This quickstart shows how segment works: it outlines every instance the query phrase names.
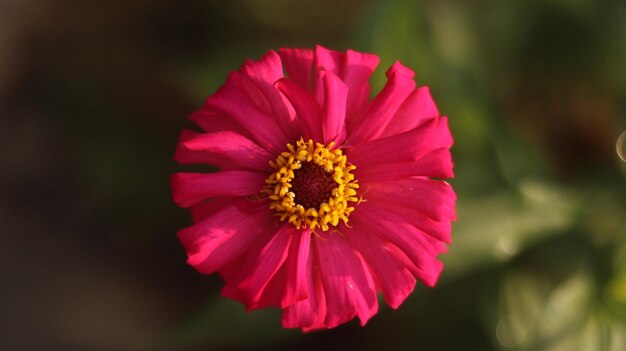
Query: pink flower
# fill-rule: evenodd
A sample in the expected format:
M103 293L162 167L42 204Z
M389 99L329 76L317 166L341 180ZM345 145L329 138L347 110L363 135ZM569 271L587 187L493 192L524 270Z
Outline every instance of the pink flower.
M453 142L445 117L440 116L427 87L416 88L413 71L397 62L387 72L388 82L374 99L370 99L369 78L379 61L378 56L349 50L345 53L329 50L319 46L314 49L280 49L278 53L270 51L257 61L247 60L239 71L231 72L225 83L191 118L204 132L183 131L175 157L182 164L211 164L221 169L215 173L176 173L171 178L174 202L191 210L195 224L177 233L188 254L188 263L204 274L219 273L226 282L221 295L243 302L249 310L271 306L282 308L282 326L306 331L334 327L358 316L362 326L378 311L377 293L381 291L388 306L396 309L413 290L417 279L429 287L435 286L444 265L435 258L447 250L456 197L450 185L439 179L453 177L450 149Z

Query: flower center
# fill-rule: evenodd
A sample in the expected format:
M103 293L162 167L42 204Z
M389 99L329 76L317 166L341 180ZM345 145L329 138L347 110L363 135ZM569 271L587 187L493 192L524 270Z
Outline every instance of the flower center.
M276 170L266 179L267 189L271 201L270 208L275 211L282 221L287 221L299 228L303 226L313 229L320 228L324 231L330 230L330 226L337 226L340 220L347 224L349 215L354 209L351 203L357 203L361 200L356 197L356 190L360 187L351 172L357 167L347 163L347 157L338 149L333 150L334 142L326 146L311 140L305 141L301 138L295 145L287 144L288 151L282 152L275 161L270 161L270 165Z
M294 200L296 204L302 205L305 209L312 208L318 208L322 203L327 201L332 196L332 190L336 188L338 184L333 178L333 173L325 171L322 167L314 163L308 162L304 162L300 168L294 171L294 177L291 182L292 185L291 190L295 195Z

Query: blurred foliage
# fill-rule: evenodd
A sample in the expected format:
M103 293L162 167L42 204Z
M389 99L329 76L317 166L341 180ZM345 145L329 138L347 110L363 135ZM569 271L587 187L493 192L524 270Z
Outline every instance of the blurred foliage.
M626 262L624 256L626 241L626 191L623 167L614 154L613 143L625 125L626 89L621 78L626 74L626 26L626 6L620 1L483 1L479 2L398 0L394 1L373 1L361 7L362 14L350 38L339 45L377 53L382 63L372 79L375 92L385 83L384 69L398 59L416 71L418 83L430 85L442 113L450 116L455 140L456 179L452 181L458 194L458 217L449 253L442 257L446 265L441 284L433 292L417 291L401 309L401 316L395 319L384 313L370 324L375 336L384 323L419 325L427 329L400 328L388 336L407 342L393 345L411 350L426 345L439 349L586 350L621 350L626 348ZM219 85L224 73L214 80L209 76L232 68L221 59L203 61L185 74L185 84L201 88L197 95L202 96ZM467 302L472 305L456 311L435 294L467 294L474 284L467 281L469 276L487 286ZM461 323L480 323L483 334L443 341L435 339L446 334L435 329L443 326L452 334L468 326ZM420 298L420 304L436 304L427 310L442 316L438 317L412 310ZM212 325L221 315L208 310L199 324ZM293 343L294 335L284 332L282 346ZM220 52L224 55L237 55L248 48ZM419 333L415 339L401 333ZM257 322L242 320L247 326ZM275 25L287 26L290 20ZM206 335L205 343L214 338Z
M46 216L34 218L3 213L2 219L15 218L27 241L5 248L9 259L26 250L47 263L43 265L6 263L32 276L66 277L78 274L98 286L122 280L136 292L125 306L155 300L142 319L132 322L133 309L101 322L121 326L113 334L106 328L99 334L84 326L84 317L73 325L62 316L44 325L65 325L61 337L41 326L60 349L250 350L254 349L473 350L626 350L626 164L615 155L615 141L626 125L626 2L619 0L480 0L315 1L261 0L167 2L138 0L97 4L90 2L34 2L38 11L0 11L0 30L13 20L21 31L0 31L0 49L23 40L19 53L0 61L0 75L13 79L0 81L0 114L12 118L0 131L5 150L20 150L2 157L0 175L11 210L38 211ZM439 285L432 290L420 286L397 312L382 305L379 314L362 329L356 321L330 331L305 334L280 328L279 310L246 312L240 304L219 297L220 278L201 276L184 264L185 256L174 234L191 221L170 203L166 177L178 168L170 161L180 128L190 125L183 118L201 104L240 63L277 47L310 47L318 43L341 51L349 48L378 54L382 62L371 80L376 92L385 84L385 71L396 59L415 70L418 84L429 85L442 114L449 116L455 140L453 151L456 178L451 181L459 197L451 247L442 258L446 266ZM92 316L87 306L65 301L62 309ZM39 283L41 305L55 305L58 300ZM17 297L21 286L34 290L16 275L6 275ZM164 322L147 331L138 327L160 319ZM22 228L22 223L42 225L46 230ZM49 251L50 242L73 242ZM63 259L64 265L56 263L41 274L41 266ZM83 340L92 335L98 346ZM104 269L99 262L116 262Z

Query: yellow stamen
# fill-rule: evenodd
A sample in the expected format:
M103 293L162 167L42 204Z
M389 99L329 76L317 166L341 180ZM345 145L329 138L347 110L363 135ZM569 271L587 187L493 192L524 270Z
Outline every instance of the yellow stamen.
M264 190L271 201L270 207L282 221L287 221L293 224L298 228L307 227L314 231L319 228L323 231L327 231L341 222L347 225L349 216L354 210L354 205L362 201L357 195L358 183L352 172L356 167L348 163L345 155L338 149L332 150L334 142L325 145L301 138L295 145L287 144L287 151L283 152L273 161L268 162L276 170L266 180L267 186ZM298 202L298 195L294 193L293 182L302 166L309 167L319 167L318 172L326 172L334 188L328 193L329 197L320 202L318 207L306 208Z

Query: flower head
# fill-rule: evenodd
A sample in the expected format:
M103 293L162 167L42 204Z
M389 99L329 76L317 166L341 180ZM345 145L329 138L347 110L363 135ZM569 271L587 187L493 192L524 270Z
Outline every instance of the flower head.
M178 205L191 209L196 224L179 231L178 235L188 254L188 263L204 274L218 272L226 282L221 295L243 302L249 310L270 306L282 308L282 326L307 330L331 328L357 317L363 326L378 310L377 291L382 293L387 304L396 309L413 290L417 280L434 287L443 267L436 257L447 250L456 197L450 185L439 179L453 177L450 150L453 141L445 117L440 116L427 87L416 88L413 72L397 61L387 72L388 81L377 96L370 100L369 77L378 64L378 56L349 50L345 53L329 50L319 46L314 49L283 49L269 52L258 61L247 60L239 71L231 72L225 84L190 118L203 129L202 133L183 131L175 157L182 164L211 164L221 169L214 173L177 173L172 176L173 198Z

